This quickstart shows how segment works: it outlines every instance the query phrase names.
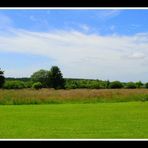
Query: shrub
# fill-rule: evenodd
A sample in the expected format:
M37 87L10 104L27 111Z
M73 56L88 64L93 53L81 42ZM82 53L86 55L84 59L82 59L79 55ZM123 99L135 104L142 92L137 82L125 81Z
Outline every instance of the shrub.
M88 88L95 89L100 89L100 85L99 82L94 82L88 86L90 87Z
M77 87L78 86L74 83L69 83L71 84L66 84L65 87L67 89L76 89Z
M118 81L114 81L109 84L109 88L114 88L112 89L117 88L122 88L123 86L124 85L120 82Z
M29 82L24 82L25 88L31 88L33 84L33 82L31 81L27 81Z
M126 84L126 88L131 88L132 89L136 88L136 84L133 82L129 82Z
M20 89L25 88L25 86L24 82L20 81L6 81L3 87L3 88L8 89Z
M41 82L37 82L33 84L32 87L32 88L37 89L41 89L42 87L42 83Z

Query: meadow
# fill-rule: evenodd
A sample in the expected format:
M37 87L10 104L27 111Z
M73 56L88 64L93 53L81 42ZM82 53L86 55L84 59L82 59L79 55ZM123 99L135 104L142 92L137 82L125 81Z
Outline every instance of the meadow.
M6 138L5 139L9 138L13 139L13 138L17 139L21 138L26 139L24 138L30 139L35 138L40 139L57 139L61 138L76 139L88 139L94 138L92 139L113 138L148 138L148 117L147 119L148 111L148 102L120 102L116 103L112 103L82 104L81 103L77 104L65 104L27 105L0 105L0 139Z
M90 103L109 102L123 102L140 101L145 102L143 101L148 101L148 89L77 89L65 90L59 89L61 90L49 89L41 89L37 90L31 89L22 89L18 90L11 89L9 90L5 89L1 89L0 92L0 104L3 105L12 105L31 104L53 104L72 103Z
M148 117L147 119L148 111L148 89L73 89L69 90L39 89L40 90L28 89L14 90L0 89L0 139L27 138L52 139L64 138L81 139L86 139L91 138L95 139L104 138L148 138Z

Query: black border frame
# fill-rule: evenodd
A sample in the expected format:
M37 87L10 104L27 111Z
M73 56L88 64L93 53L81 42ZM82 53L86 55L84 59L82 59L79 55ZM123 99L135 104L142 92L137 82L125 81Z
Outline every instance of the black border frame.
M1 0L0 3L0 7L148 7L148 1L146 0Z
M143 7L148 7L148 1L146 0L31 0L1 0L0 3L0 9L2 8L6 8L8 7L10 9L15 7L16 8L20 7L24 8L29 7L35 7L40 8L49 7L47 8L55 7L59 7L57 8L64 7L70 7L68 8L77 7L83 7L88 8L93 7L97 8L106 7L117 7L122 8L127 7L131 8L132 7L138 7L136 8ZM82 143L82 146L92 146L94 143L94 145L99 144L98 146L102 146L100 145L107 146L121 146L122 143L122 146L140 146L140 147L148 143L148 141L139 141L131 140L129 139L128 141L124 140L120 139L122 140L117 141L113 139L113 141L106 140L101 141L101 139L100 139L93 141L81 140L80 138L80 141L74 140L69 141L63 140L65 141L60 140L60 139L56 141L52 141L52 139L48 141L43 141L39 139L40 140L36 141L29 139L32 141L23 140L25 141L13 139L11 140L2 140L1 138L0 143L5 141L5 146L8 146L10 143L10 146L14 146L18 145L20 148L20 145L27 146L33 145L33 147L39 146L43 147L43 144L48 144L48 146L51 146L53 145L54 147L59 146L61 147L66 146L74 146L79 147ZM48 142L50 142L50 145L49 144Z

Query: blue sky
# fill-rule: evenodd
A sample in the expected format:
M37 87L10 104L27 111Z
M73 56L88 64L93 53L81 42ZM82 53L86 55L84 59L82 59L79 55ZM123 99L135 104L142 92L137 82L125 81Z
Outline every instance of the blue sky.
M148 69L147 65L148 61L148 18L147 20L148 10L136 9L95 9L91 10L85 9L69 9L65 10L61 9L33 9L18 9L20 10L14 9L0 9L0 66L5 72L5 76L14 77L29 77L34 72L40 69L50 69L52 65L56 65L60 67L64 77L79 78L86 78L110 80L131 81L139 81L148 82Z

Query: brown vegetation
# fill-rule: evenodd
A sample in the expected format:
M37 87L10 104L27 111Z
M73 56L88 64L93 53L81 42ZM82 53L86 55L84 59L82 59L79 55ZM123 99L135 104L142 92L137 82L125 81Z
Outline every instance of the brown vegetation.
M105 102L112 102L139 101L147 101L148 99L148 89L80 89L64 90L44 89L39 90L27 89L23 89L21 90L0 90L0 104L32 104L51 103L70 103L79 102L86 103Z

